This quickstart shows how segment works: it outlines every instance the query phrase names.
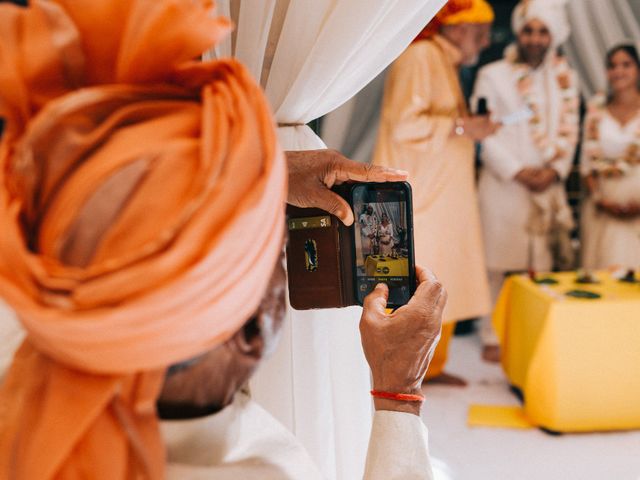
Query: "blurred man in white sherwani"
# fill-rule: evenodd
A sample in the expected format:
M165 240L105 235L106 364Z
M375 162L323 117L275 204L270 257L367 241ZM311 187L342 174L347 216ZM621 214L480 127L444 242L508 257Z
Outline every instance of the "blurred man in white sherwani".
M566 249L572 220L563 183L570 171L578 138L579 124L579 96L576 76L557 49L568 37L570 32L564 2L560 0L530 0L520 2L514 11L512 25L518 41L506 51L505 58L480 69L473 100L485 98L494 117L504 123L504 127L482 143L482 169L479 186L479 195L491 289L494 303L498 295L506 272L530 269L545 271L553 267L552 238L564 239L553 248ZM482 323L483 359L490 361L499 361L498 342L488 317Z

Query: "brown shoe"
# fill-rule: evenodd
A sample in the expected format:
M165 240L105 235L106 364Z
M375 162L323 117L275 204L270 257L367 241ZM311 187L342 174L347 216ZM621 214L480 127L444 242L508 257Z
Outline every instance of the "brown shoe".
M500 363L501 359L501 351L499 346L495 345L488 345L483 347L482 356L483 360L489 363Z

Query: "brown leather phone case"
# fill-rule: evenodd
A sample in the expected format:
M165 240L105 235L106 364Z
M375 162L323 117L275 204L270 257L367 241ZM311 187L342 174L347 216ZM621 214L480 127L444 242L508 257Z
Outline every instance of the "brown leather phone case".
M289 234L287 250L287 263L290 304L294 309L301 310L344 307L357 304L354 292L353 227L346 227L338 218L318 209L302 209L289 206L287 210Z

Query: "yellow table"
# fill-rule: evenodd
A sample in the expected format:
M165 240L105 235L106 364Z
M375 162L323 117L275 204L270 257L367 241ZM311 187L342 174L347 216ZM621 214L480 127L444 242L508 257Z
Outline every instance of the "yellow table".
M396 277L403 276L408 276L408 258L395 258L376 255L371 255L367 257L365 264L365 271L367 276L381 276L385 277L392 276Z
M549 275L559 281L558 285L537 285L525 276L512 276L506 281L495 310L493 320L502 348L502 365L511 384L524 393L526 415L535 425L559 432L578 432L635 429L640 429L640 285L619 283L607 273L597 273L600 284L594 285L575 284L575 272ZM569 298L564 294L572 289L587 290L601 294L603 298L594 300Z

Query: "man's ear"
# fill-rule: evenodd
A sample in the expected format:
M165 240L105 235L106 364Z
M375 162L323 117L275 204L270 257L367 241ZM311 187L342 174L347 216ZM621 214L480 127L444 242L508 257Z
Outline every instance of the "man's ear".
M245 323L245 325L239 330L234 335L228 342L242 354L246 356L253 357L258 359L262 357L264 350L264 339L262 335L260 316L263 314L259 311L255 316Z

